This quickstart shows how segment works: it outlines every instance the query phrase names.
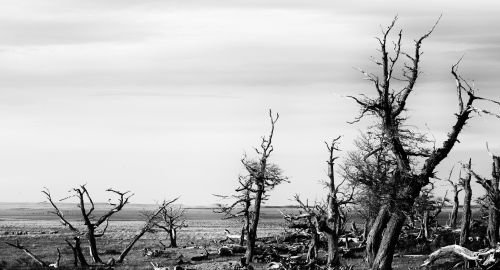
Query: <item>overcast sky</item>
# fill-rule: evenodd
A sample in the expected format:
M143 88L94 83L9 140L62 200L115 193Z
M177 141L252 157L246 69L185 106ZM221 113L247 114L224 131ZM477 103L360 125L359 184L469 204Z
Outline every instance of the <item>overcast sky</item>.
M289 204L295 192L311 199L321 198L323 191L319 181L325 178L327 153L323 142L343 134L341 149L352 150L352 141L369 122L352 125L346 123L354 118L359 108L344 96L374 91L355 68L376 70L368 57L377 55L377 41L373 38L380 33L380 25L388 25L395 15L399 15L398 29L402 27L406 48L410 48L413 40L429 29L442 12L443 16L436 30L423 46L422 76L408 105L411 123L430 132L440 143L451 126L457 106L453 79L449 73L451 65L464 55L461 68L463 76L474 80L482 95L499 99L500 73L500 1L362 1L302 0L152 1L126 0L104 1L37 0L27 1L11 0L0 3L0 201L42 201L41 188L48 187L56 197L64 197L71 187L85 182L97 201L107 200L104 190L109 187L135 192L134 203L150 203L180 195L182 204L201 205L217 202L211 194L230 193L235 187L238 174L243 171L240 161L243 154L254 155L252 148L269 129L267 111L270 107L281 115L276 127L273 162L280 165L292 183L279 186L271 195L270 204ZM489 159L484 146L486 139L500 150L500 120L489 117L473 118L460 137L461 143L452 152L450 158L439 167L439 175L444 176L455 162L472 157L474 164L483 175L489 176Z

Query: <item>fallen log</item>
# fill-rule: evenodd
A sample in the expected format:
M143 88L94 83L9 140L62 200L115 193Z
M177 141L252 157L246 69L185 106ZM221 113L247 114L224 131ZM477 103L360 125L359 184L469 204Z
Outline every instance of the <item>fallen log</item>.
M428 258L420 267L424 267L428 266L438 259L457 256L462 258L468 260L474 261L483 266L487 266L492 264L496 264L495 254L500 252L500 247L495 248L491 249L481 252L475 252L468 249L459 245L450 245L441 248L431 253Z

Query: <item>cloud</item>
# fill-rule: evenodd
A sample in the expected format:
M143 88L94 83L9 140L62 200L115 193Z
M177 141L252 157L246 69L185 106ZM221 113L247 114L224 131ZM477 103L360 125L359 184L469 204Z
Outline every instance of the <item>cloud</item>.
M300 190L311 198L320 187L310 185L309 179L321 179L324 175L324 140L340 134L345 135L344 149L352 148L350 142L366 124L351 126L345 123L356 115L357 107L344 95L373 92L371 85L363 80L356 67L374 71L378 67L369 61L370 55L377 56L377 42L373 37L380 33L380 25L387 25L397 13L400 18L396 27L404 29L405 48L410 48L414 39L429 29L442 12L443 17L435 32L424 44L421 79L409 105L411 123L425 130L427 124L439 141L449 130L456 104L454 84L449 72L450 66L465 54L461 69L463 75L475 80L483 95L495 97L500 66L497 3L493 1L459 2L450 0L437 2L425 1L234 0L152 1L126 0L98 1L3 1L0 15L0 123L4 131L0 136L0 159L7 169L0 171L0 178L13 184L0 197L9 200L20 199L9 195L11 191L40 183L49 186L60 186L63 193L70 187L62 185L68 179L78 184L81 178L98 189L103 185L137 190L137 201L151 202L151 198L161 199L167 190L195 203L213 203L210 193L221 193L214 187L223 187L229 192L240 169L239 158L268 130L266 112L270 107L281 113L273 162L281 164L293 182L283 191ZM467 128L457 152L463 158L469 151L477 156L478 142L499 130L490 120L475 118ZM274 196L272 203L288 203L288 193ZM34 187L23 198L37 198L38 188ZM191 187L199 184L205 192L192 192ZM156 190L145 189L144 184L159 186Z

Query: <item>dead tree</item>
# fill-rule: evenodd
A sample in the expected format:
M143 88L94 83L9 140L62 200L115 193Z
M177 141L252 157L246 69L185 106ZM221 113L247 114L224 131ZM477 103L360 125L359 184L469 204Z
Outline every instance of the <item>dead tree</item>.
M500 156L495 155L491 153L488 148L488 152L492 158L492 179L487 179L480 176L472 170L470 170L471 174L475 177L477 181L486 191L485 200L487 204L488 208L488 220L487 235L490 247L496 247L499 241L500 215L499 211L500 207Z
M447 181L451 186L453 190L453 207L449 217L449 226L454 229L457 225L458 214L459 204L459 193L463 190L461 180L461 174L459 174L459 179L458 184L451 180L453 169L453 168L450 171L449 177L448 177Z
M303 203L300 198L298 194L293 197L298 204L301 210L297 215L293 215L287 214L282 213L284 218L289 224L289 228L297 230L300 232L305 232L309 234L310 238L308 246L307 257L306 257L308 266L312 266L316 263L318 252L319 247L320 237L318 218L319 216L324 215L324 206L317 204L312 205L314 206L309 206L308 202Z
M241 231L239 245L243 247L248 232L250 227L250 223L252 215L251 206L254 199L251 192L253 183L250 177L240 175L238 179L240 185L235 189L236 195L227 196L225 195L213 195L223 199L233 201L229 204L217 204L217 208L213 212L224 214L224 219L241 219L243 225Z
M245 256L246 264L252 262L254 253L261 207L262 202L267 192L271 190L276 186L288 180L283 176L280 168L276 165L268 162L270 156L274 149L272 143L275 128L275 124L279 118L279 113L274 117L270 109L269 114L271 125L271 130L268 137L262 137L260 148L255 148L256 153L260 156L258 160L250 160L245 156L241 161L247 172L252 185L249 185L249 190L253 195L254 200L253 211L247 235L248 236L246 253Z
M493 101L488 99L477 96L473 85L469 83L457 74L458 63L452 66L451 72L456 82L456 91L458 98L458 110L456 114L456 120L441 147L423 151L405 146L403 142L409 127L405 125L407 117L402 113L406 111L406 105L420 74L421 47L423 42L433 32L437 22L430 30L415 41L413 54L403 52L401 44L402 36L402 30L397 33L396 41L392 44L394 49L391 54L389 36L395 25L397 18L395 18L389 26L383 30L379 41L381 57L373 60L381 69L381 75L362 71L366 79L372 83L375 89L375 96L362 95L358 97L350 96L361 108L361 114L352 122L357 122L366 116L371 115L380 120L384 137L384 147L388 149L393 153L397 164L394 174L395 183L401 187L398 191L390 210L390 217L386 223L375 259L370 267L375 270L390 270L397 241L405 220L405 214L411 211L414 201L419 195L422 188L428 184L436 168L447 156L457 141L459 135L473 112L489 114L488 111L478 109L472 105L476 100ZM394 72L402 57L406 57L407 62L403 64L403 70L401 76L397 76ZM420 157L421 162L413 162Z
M66 240L67 244L71 247L75 258L75 265L77 259L83 267L88 265L81 249L80 242L80 237L85 237L89 243L90 255L94 263L104 263L99 256L97 239L104 236L109 224L109 219L116 213L120 211L126 205L133 194L128 195L131 192L122 192L112 189L105 190L119 196L117 202L108 201L112 208L97 219L93 214L95 209L95 205L85 185L82 185L78 188L71 189L71 195L60 200L66 200L72 198L76 198L78 202L77 206L80 210L84 225L84 231L79 227L74 225L65 217L63 212L58 207L55 203L48 189L41 191L55 210L51 213L59 217L62 224L73 232L75 244L73 246L70 241ZM159 210L151 218L147 220L145 224L140 231L130 242L115 261L114 258L105 264L121 263L133 246L145 233L151 229L153 218L159 214ZM164 203L165 207L172 202Z
M343 165L342 172L342 176L348 180L351 186L356 187L356 199L355 203L360 206L358 211L365 219L365 229L363 241L366 243L366 254L365 259L370 264L373 262L382 236L382 232L389 217L388 206L394 196L398 187L395 185L393 176L396 165L395 158L389 150L384 145L384 140L380 125L375 125L363 133L355 142L356 150L348 153L347 158Z
M154 226L163 230L168 233L168 238L169 236L170 243L169 247L174 248L178 247L177 242L177 232L182 229L188 227L185 217L186 209L181 206L182 205L174 206L170 205L164 208L162 204L159 208L162 208L159 215L154 221Z
M470 158L468 164L466 168L466 178L461 179L464 192L463 214L461 223L460 244L462 246L466 246L470 232L471 216L472 218L471 205L472 191L470 182L472 177L471 172L472 167L471 166L471 160Z
M416 238L430 240L430 225L437 223L437 217L441 212L447 201L447 191L443 198L436 198L432 195L434 188L434 184L429 188L423 188L421 192L420 196L415 199L414 207L414 211L417 218L420 222L420 229L419 234Z
M482 250L477 252L473 252L466 248L458 245L448 245L450 246L445 246L431 253L429 256L420 267L427 267L431 265L436 260L445 258L449 261L459 258L462 260L452 268L457 269L459 265L466 261L473 261L482 269L489 270L498 269L500 262L498 259L500 252L500 248L496 247L485 251Z
M94 202L84 184L79 187L72 190L73 194L61 200L65 200L73 197L77 199L86 230L82 232L78 228L74 226L65 218L63 213L55 204L48 189L42 191L55 210L53 214L57 215L64 226L67 226L70 230L79 235L83 235L86 237L89 244L91 256L95 263L101 263L102 261L98 253L97 242L97 238L104 236L109 223L109 218L114 214L118 212L127 204L129 199L133 195L128 195L130 192L120 192L109 188L107 191L119 195L118 203L109 203L112 205L112 209L111 209L99 218L95 219L92 214L95 209ZM97 231L101 225L104 225L100 232ZM88 210L86 206L90 206Z
M289 216L288 218L292 220L302 219L306 218L311 226L311 240L309 248L308 257L313 264L317 253L317 232L323 233L326 236L328 244L327 257L327 269L333 269L339 265L339 257L338 248L339 236L345 221L345 209L346 205L353 203L353 199L354 191L346 192L344 188L345 178L339 183L335 183L335 160L339 157L335 156L335 151L339 151L338 144L340 136L326 144L329 155L329 159L327 160L328 172L328 181L326 185L329 191L327 198L326 203L322 204L316 204L312 207L300 200L299 196L295 196L295 199L301 208L305 213L297 216Z
M118 258L116 259L116 263L122 263L125 258L136 243L144 234L151 231L155 223L154 222L157 218L165 209L167 207L178 199L179 198L177 198L170 201L164 201L157 211L146 220L143 226L139 231L131 240L128 244L120 254Z
M86 260L84 255L83 255L81 247L80 236L76 236L72 239L74 239L74 246L69 240L65 239L65 241L71 249L73 253L74 257L74 266L76 267L80 263L81 266L84 267L88 266L88 264Z

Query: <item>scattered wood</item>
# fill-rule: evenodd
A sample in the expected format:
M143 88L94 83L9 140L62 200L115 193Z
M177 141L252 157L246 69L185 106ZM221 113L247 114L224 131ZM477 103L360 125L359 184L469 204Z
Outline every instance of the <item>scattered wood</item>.
M457 245L450 245L441 248L437 250L430 254L427 260L425 260L421 267L425 267L430 265L434 262L439 259L453 257L457 256L467 260L475 261L480 265L484 267L491 266L485 269L494 269L490 267L498 264L497 259L494 257L500 253L500 247L494 248L484 251L475 252L468 249L464 247Z

